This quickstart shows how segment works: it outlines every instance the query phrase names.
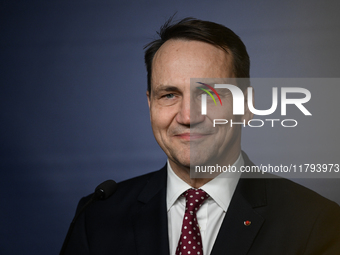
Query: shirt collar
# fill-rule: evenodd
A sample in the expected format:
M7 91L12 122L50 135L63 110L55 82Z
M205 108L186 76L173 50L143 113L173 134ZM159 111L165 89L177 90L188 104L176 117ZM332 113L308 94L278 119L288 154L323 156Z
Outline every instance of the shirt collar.
M169 211L172 206L181 194L185 192L188 189L192 188L190 185L185 182L175 174L170 165L169 160L167 160L167 173L168 171L167 180L167 211Z
M226 177L226 173L222 173L217 177L213 179L201 187L201 189L208 193L213 200L226 212L239 179L241 173L236 173L231 176L233 177ZM167 210L168 212L180 195L188 189L192 188L192 187L176 175L172 169L168 159L167 164L167 173L168 171L167 180ZM238 169L244 165L244 160L241 152L239 156L233 165Z

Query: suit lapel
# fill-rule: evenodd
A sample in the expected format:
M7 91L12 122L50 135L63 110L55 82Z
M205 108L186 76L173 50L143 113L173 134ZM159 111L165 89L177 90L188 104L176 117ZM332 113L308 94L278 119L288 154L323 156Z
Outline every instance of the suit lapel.
M256 210L256 208L263 207L267 205L266 196L265 180L256 178L247 178L247 175L242 175L233 196L227 212L213 247L211 255L220 255L224 254L229 255L240 255L247 254L257 234L265 220ZM243 157L245 161L245 165L254 165L243 151ZM246 220L252 223L248 226L244 225Z
M166 177L167 175L166 166L164 168L154 174L138 197L138 208L134 218L134 228L137 250L137 254L159 255L160 254L165 255L169 254L168 228L166 204Z
M242 189L246 187L249 181L252 182L264 181L265 180L249 179L241 179L235 192L225 217L216 240L212 251L211 255L220 255L224 254L233 255L242 255L247 253L253 242L265 219L257 213L254 207L260 206L260 204L249 203L249 200L245 198ZM250 220L251 224L247 226L243 223Z

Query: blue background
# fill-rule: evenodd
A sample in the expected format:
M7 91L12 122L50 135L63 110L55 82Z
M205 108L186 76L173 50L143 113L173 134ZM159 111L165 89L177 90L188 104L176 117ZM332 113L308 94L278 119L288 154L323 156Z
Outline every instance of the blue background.
M146 74L143 58L143 46L156 37L156 32L169 16L177 12L177 19L191 16L224 24L236 32L246 44L251 60L251 77L339 77L340 69L340 1L272 1L268 0L250 1L203 1L199 0L177 1L107 1L19 1L0 1L0 65L0 116L1 122L0 177L0 254L58 254L79 199L92 191L101 182L107 179L122 180L158 169L164 165L166 158L154 139L149 121L146 93ZM331 113L319 113L325 116L329 126L327 130L318 129L317 138L303 131L306 137L302 144L296 139L300 134L282 134L269 130L264 138L253 130L245 129L242 146L255 163L289 163L290 158L300 157L300 153L308 156L309 150L334 161L339 159L338 126L332 125L332 120L340 115L336 96L337 91L323 91L325 100L331 97ZM297 181L340 203L340 179L302 179ZM317 96L312 93L312 99L317 100ZM340 163L324 161L320 163Z

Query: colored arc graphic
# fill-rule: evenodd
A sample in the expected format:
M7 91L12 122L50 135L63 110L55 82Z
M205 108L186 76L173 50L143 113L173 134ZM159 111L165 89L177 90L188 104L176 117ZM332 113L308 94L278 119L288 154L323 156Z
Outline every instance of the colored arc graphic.
M203 88L199 87L198 88L204 91L208 94L210 95L210 96L213 100L215 104L216 106L217 104L214 97L213 96L209 91Z
M219 95L215 89L211 86L207 84L200 82L196 82L203 85L210 89L215 93L219 100L221 105L222 105L222 102ZM210 92L205 89L198 87L200 89L204 91L208 94L210 95L210 96L213 100L215 104L216 105L217 105L215 100L213 96Z

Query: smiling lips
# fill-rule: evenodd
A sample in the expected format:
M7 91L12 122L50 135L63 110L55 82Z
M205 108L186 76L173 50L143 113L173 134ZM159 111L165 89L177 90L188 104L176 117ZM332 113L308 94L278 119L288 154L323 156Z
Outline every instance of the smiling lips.
M187 141L199 139L207 136L209 134L195 133L181 133L183 134L178 134L174 136Z

